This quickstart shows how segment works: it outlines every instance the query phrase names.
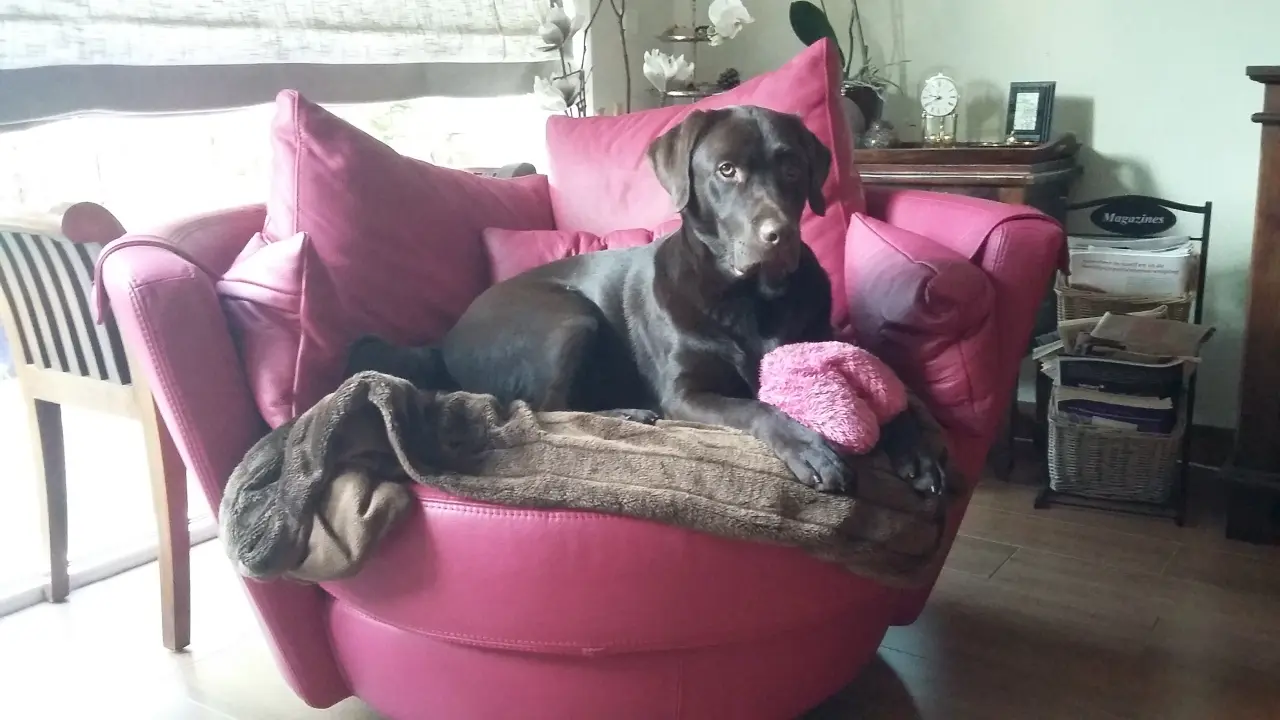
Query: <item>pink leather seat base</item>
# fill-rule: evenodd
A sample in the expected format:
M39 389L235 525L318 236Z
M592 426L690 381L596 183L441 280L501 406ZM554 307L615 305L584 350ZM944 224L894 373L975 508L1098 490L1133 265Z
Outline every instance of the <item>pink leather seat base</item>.
M847 612L815 625L749 641L708 647L599 656L573 656L488 648L432 638L384 623L337 599L328 604L328 620L334 654L352 692L389 719L452 718L579 720L638 720L730 718L737 720L794 718L817 705L854 679L875 654L888 624L888 604L880 602L869 608L855 598L847 598Z
M431 718L543 717L554 718L789 718L817 704L854 678L875 651L888 625L899 593L792 548L720 538L672 526L597 513L506 507L467 502L427 488L414 487L421 508L392 533L357 576L323 585L331 597L329 624L336 654L354 693L392 718L424 718L420 708L432 708Z

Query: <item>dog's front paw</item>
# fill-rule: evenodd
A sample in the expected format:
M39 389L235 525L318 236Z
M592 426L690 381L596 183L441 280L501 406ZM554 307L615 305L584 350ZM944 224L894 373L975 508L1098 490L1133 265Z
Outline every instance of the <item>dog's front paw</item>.
M777 455L800 482L821 492L852 492L855 482L854 472L828 441L816 432L785 416L779 416L764 440L773 452Z
M918 420L909 410L900 414L882 428L879 448L884 451L896 475L920 494L942 494L947 487L945 450L938 454L925 440Z

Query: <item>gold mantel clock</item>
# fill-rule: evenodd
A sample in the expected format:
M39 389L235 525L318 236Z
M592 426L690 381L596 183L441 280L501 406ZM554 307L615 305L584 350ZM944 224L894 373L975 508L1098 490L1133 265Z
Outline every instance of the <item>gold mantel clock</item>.
M927 147L953 147L956 142L957 127L958 89L955 82L946 75L939 73L929 78L923 84L920 97L922 109L923 131L922 146Z

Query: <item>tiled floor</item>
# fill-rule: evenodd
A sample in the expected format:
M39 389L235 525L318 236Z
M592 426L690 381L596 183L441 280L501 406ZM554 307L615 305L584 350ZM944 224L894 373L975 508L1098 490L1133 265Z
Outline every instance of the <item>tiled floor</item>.
M310 710L293 696L276 670L241 587L217 540L193 548L193 642L188 652L172 655L161 646L156 568L155 563L73 592L70 602L58 605L43 604L0 619L0 718L88 718L287 720L294 718L375 718L354 699L326 712Z
M1245 546L1222 539L1216 496L1199 485L1196 526L1180 530L1170 523L1063 509L1032 512L1030 488L987 480L978 493L928 609L914 626L891 629L874 664L844 692L813 714L814 720L1138 718L1204 720L1276 720L1280 711L1280 549ZM0 620L0 718L231 718L249 720L376 717L355 699L323 712L304 707L285 686L264 644L240 587L217 542L194 549L193 643L188 654L170 655L160 647L155 565L76 591L65 606L41 605Z
M107 559L157 542L141 425L135 420L69 407L62 412L67 458L69 544L73 574ZM31 435L16 378L4 378L0 380L0 477L3 483L4 502L0 502L0 597L19 585L27 584L47 569L47 557L42 553ZM209 510L200 493L193 488L189 493L192 517L208 516Z

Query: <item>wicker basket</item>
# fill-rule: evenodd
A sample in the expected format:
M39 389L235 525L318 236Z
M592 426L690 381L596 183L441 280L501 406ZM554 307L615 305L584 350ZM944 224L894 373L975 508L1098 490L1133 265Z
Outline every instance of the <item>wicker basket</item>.
M1051 490L1090 498L1151 503L1166 503L1171 499L1185 426L1185 402L1180 405L1180 417L1172 433L1168 435L1144 433L1128 430L1075 423L1066 415L1056 411L1056 391L1049 404L1048 461Z
M1158 299L1142 296L1122 296L1068 287L1060 274L1055 287L1057 298L1057 316L1059 321L1096 317L1100 317L1107 313L1124 314L1148 310L1164 305L1168 307L1168 319L1186 322L1190 317L1195 295L1194 290L1180 297Z

